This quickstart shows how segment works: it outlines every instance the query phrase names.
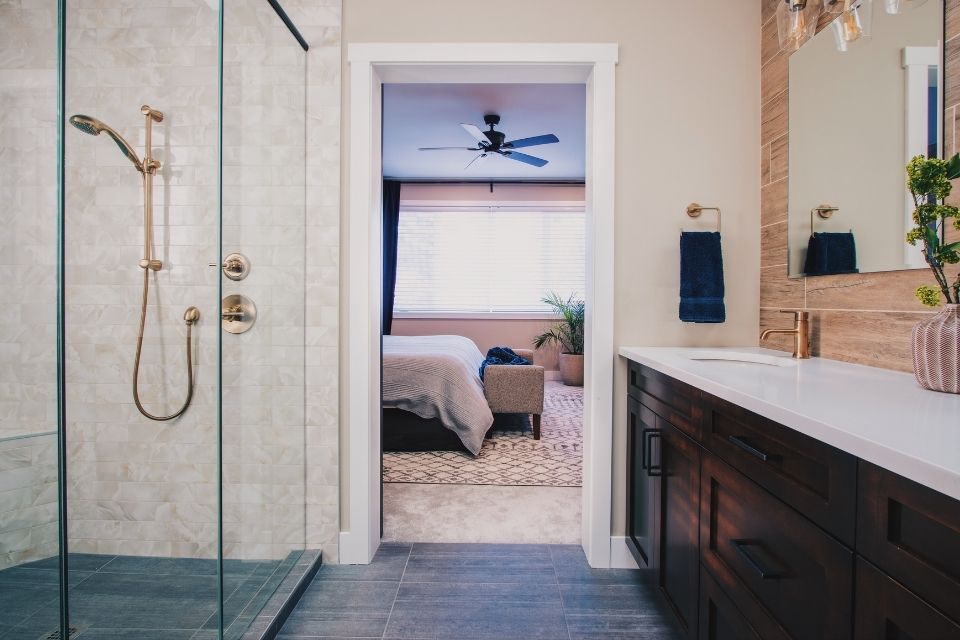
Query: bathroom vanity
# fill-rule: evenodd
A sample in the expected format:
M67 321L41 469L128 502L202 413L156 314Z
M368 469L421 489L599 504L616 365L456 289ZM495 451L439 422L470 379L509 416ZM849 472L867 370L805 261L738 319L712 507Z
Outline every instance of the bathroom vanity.
M960 397L921 390L910 375L822 359L799 361L762 349L712 350L661 348L620 348L628 367L628 439L627 542L639 566L658 584L690 639L960 638ZM732 354L755 362L725 360Z

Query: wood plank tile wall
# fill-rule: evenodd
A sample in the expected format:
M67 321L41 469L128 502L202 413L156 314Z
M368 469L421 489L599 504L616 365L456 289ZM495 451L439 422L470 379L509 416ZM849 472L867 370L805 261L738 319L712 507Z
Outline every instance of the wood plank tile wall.
M779 313L780 308L811 310L813 354L817 356L904 371L912 371L911 330L916 323L934 311L922 306L915 298L914 291L921 284L934 284L929 269L791 279L787 278L788 147L788 62L790 51L779 49L775 12L778 0L760 0L763 20L761 47L761 284L759 329L792 327L791 316ZM944 126L946 151L951 156L960 146L960 0L946 0L946 80ZM778 337L764 342L763 346L788 350L792 348L791 339ZM958 183L951 200L960 205L960 187ZM951 238L960 239L960 232L951 231ZM818 31L828 24L825 18L818 27Z

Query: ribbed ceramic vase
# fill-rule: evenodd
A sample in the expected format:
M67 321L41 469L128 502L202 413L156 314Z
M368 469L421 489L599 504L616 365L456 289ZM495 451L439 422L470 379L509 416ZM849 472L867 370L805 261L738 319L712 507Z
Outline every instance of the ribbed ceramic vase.
M949 393L960 394L960 304L949 304L939 313L915 326L913 330L913 347L914 369L918 383L924 388Z

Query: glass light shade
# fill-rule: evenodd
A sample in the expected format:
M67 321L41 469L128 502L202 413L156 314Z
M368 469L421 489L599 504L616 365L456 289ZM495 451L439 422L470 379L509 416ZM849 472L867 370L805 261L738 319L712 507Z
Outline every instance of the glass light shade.
M927 0L884 0L886 14L899 14L911 10L924 4Z
M777 4L777 21L779 42L781 48L797 49L815 34L821 7L821 0L785 0Z
M845 0L845 9L832 24L836 46L839 51L843 52L847 50L849 44L870 36L872 25L872 0Z

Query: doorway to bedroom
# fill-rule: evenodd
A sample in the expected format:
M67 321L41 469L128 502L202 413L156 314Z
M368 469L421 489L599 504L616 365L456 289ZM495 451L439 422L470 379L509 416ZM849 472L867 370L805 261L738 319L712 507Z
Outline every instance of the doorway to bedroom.
M384 542L453 542L580 543L583 472L583 370L586 230L585 225L586 88L584 84L385 84L382 93L383 239L382 308L382 530Z

